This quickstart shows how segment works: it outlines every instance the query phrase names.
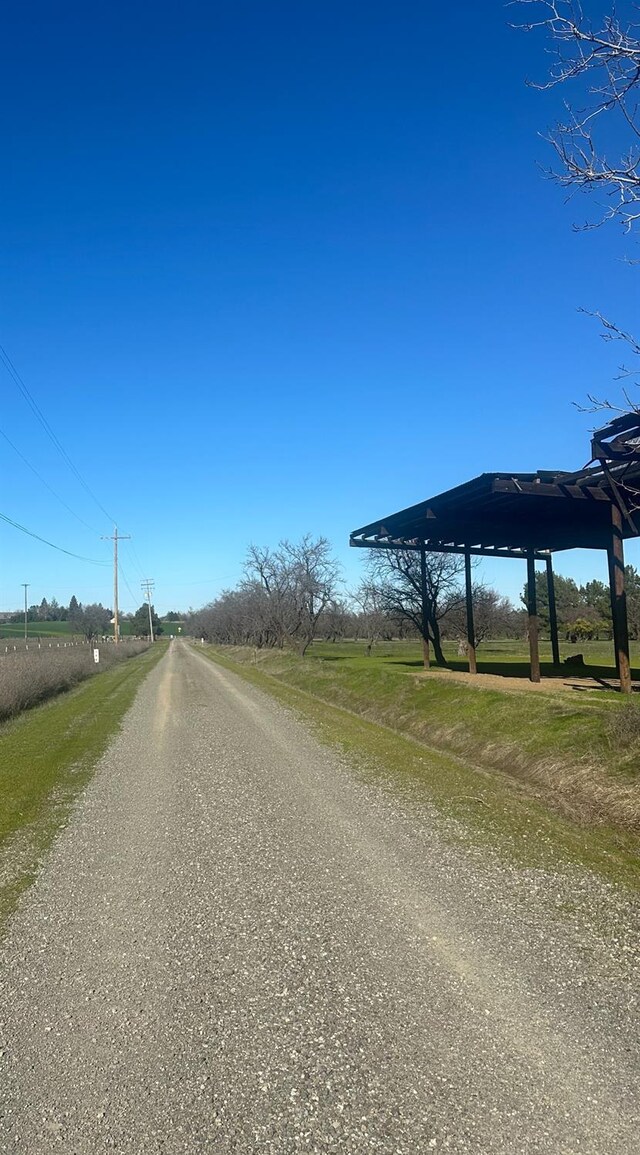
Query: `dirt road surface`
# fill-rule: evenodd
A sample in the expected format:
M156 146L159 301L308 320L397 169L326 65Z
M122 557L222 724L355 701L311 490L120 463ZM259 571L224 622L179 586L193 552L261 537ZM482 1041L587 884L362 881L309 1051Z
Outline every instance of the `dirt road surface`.
M573 880L498 863L487 852L455 844L423 800L370 779L318 742L302 722L258 691L177 641L145 682L118 735L15 918L2 950L0 1025L0 1150L29 1153L215 1153L371 1152L405 1155L433 1151L487 1153L635 1153L640 1135L637 947L631 901L577 871ZM574 893L577 913L567 909L567 893Z

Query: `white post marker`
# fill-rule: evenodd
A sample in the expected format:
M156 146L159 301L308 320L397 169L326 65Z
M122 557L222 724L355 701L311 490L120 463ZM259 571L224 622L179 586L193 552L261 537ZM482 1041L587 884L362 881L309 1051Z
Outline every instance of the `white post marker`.
M99 656L100 658L99 649L94 647L93 652L94 663L99 663Z

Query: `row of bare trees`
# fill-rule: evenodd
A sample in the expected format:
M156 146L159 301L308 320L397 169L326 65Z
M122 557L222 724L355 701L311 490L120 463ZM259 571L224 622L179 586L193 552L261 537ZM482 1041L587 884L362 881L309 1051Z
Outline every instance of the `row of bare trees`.
M283 540L275 548L250 546L245 562L244 577L236 588L223 591L217 599L192 615L187 627L192 634L216 643L296 650L303 657L314 638L336 641L346 637L365 639L369 653L377 640L404 637L425 637L433 647L437 662L444 663L442 637L465 638L466 622L462 559L457 555L427 553L427 619L423 622L420 554L414 551L371 551L365 561L365 576L356 589L348 593L341 580L341 569L326 538L306 535L298 542ZM476 645L487 637L522 633L522 614L494 590L477 583L474 588Z
M274 548L250 545L244 567L244 577L237 588L225 591L213 602L191 616L186 626L192 633L220 643L296 649L303 657L316 634L321 617L334 610L339 603L340 581L340 565L333 556L329 542L324 537L314 538L307 534L297 544L284 539Z

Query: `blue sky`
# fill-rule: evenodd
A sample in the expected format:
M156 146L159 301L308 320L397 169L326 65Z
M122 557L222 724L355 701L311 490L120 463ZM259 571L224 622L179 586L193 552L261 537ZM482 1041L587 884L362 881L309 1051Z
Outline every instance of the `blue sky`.
M623 261L631 243L613 228L579 234L571 229L589 210L539 175L550 156L540 134L561 112L561 94L531 91L524 79L544 76L544 42L508 28L513 12L499 2L407 3L194 2L27 3L5 10L0 78L4 161L0 193L0 342L97 501L78 482L3 369L0 428L74 513L69 512L0 437L1 512L52 542L103 565L73 560L0 523L0 609L20 605L22 581L31 583L29 597L111 601L110 520L133 539L122 546L121 608L137 606L141 577L154 577L160 610L200 605L238 579L247 543L271 544L309 532L330 538L352 582L360 575L361 553L348 549L348 530L489 470L572 468L586 463L592 418L573 407L590 392L615 397L619 349L601 342L596 323L576 311L596 308L633 330L638 299L638 270ZM485 564L482 576L515 598L525 579L520 563ZM557 568L580 579L606 575L603 557L567 554ZM627 559L640 562L635 543Z

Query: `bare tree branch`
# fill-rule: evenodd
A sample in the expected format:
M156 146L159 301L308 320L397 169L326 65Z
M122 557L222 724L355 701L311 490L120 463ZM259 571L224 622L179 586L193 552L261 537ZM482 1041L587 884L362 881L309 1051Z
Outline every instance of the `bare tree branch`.
M372 550L367 559L367 585L383 613L398 622L408 621L421 637L433 644L437 663L447 665L442 651L440 621L459 604L464 603L464 591L460 584L460 578L464 570L464 558L458 555L428 552L426 569L428 601L427 630L425 637L422 609L420 555L414 550L391 549L387 550Z
M552 62L546 82L528 82L534 87L544 91L566 83L576 89L580 104L565 102L566 119L557 123L546 138L556 153L556 165L548 172L563 188L604 195L597 218L577 227L583 229L595 228L609 220L616 220L630 233L640 219L640 116L637 97L640 80L640 24L619 18L615 7L596 25L585 14L578 0L513 0L514 6L533 10L533 18L515 26L526 32L545 31L550 41ZM613 160L604 141L605 131L609 132L609 142L616 137L606 127L608 119L613 121L622 142Z

